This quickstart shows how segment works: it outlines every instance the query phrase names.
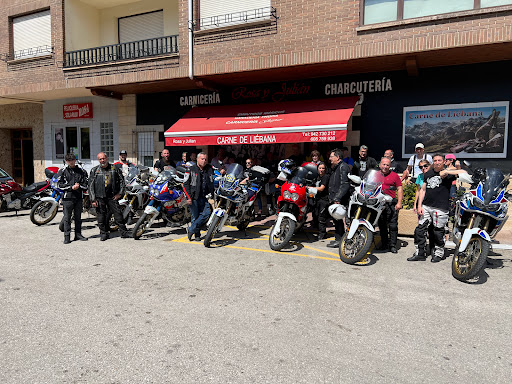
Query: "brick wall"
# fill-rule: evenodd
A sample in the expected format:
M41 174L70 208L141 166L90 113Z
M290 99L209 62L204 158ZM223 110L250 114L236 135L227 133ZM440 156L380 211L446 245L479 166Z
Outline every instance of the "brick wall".
M19 103L21 104L0 105L0 130L1 132L0 141L2 145L0 152L0 165L3 169L4 162L8 161L9 167L11 167L12 161L11 142L9 129L22 128L32 128L34 156L34 176L36 181L45 180L44 171L45 167L44 152L44 137L43 114L43 106L40 104ZM7 133L8 137L6 141L3 140ZM5 154L9 151L9 155Z
M240 31L211 32L206 34L198 34L195 47L195 75L200 76L328 62L356 60L368 58L415 54L424 51L432 51L435 56L447 48L464 47L475 47L473 53L475 62L486 58L479 58L479 47L486 45L503 50L509 47L495 43L510 43L512 39L512 6L503 6L488 10L461 12L456 14L422 18L421 22L410 20L376 26L359 26L360 1L354 0L334 1L330 0L273 0L272 4L277 10L278 20L276 24L242 29L247 35L240 35ZM63 0L26 0L14 1L0 0L0 53L9 52L9 17L51 6L55 57L46 60L0 66L0 95L27 94L55 89L81 88L140 82L152 82L164 79L186 78L188 74L188 49L187 0L179 0L179 57L69 71L63 71L64 43Z

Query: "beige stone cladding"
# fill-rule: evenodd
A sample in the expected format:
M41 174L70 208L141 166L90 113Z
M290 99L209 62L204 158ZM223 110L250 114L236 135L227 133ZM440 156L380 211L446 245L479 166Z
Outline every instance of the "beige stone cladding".
M10 132L9 130L14 129L28 128L32 129L34 157L34 180L40 181L45 179L44 171L45 167L44 152L43 106L41 104L29 103L17 103L19 104L0 105L0 167L4 168L7 172L12 172L12 156Z

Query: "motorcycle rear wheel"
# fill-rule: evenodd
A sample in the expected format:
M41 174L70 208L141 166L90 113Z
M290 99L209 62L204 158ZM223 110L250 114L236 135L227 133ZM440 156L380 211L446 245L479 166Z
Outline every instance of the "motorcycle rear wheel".
M457 247L454 254L452 264L452 276L459 281L465 281L476 277L484 266L490 249L490 243L479 236L473 236L470 241L464 252L459 252Z
M203 243L205 247L209 248L211 244L211 240L213 239L214 235L217 231L217 228L220 223L220 219L222 219L218 216L216 214L213 218L211 223L205 236L204 241Z
M272 227L269 238L269 245L271 249L275 251L279 251L283 249L287 245L291 239L295 231L296 227L296 222L288 217L283 217L281 224L280 233L276 236L274 235L275 225Z
M30 214L30 219L33 224L40 226L48 223L54 219L58 211L58 206L54 206L51 201L38 201L32 208Z
M339 253L340 255L340 260L348 264L354 264L363 260L366 256L370 248L373 241L374 234L368 228L364 226L359 226L351 240L348 240L347 237L348 233L347 232L344 234L340 243Z
M132 235L135 240L138 240L144 233L150 220L150 218L145 212L140 218L135 225L133 229L133 233Z

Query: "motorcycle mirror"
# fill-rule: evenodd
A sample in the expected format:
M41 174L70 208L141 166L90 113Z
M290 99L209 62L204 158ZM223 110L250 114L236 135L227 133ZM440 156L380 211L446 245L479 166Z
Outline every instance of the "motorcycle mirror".
M465 165L470 168L471 168L471 163L469 161L465 160L463 160L464 165Z
M391 202L393 199L392 197L388 195L384 195L384 201L387 203Z
M471 184L473 183L473 179L472 176L467 173L462 173L458 175L458 179L462 182L464 183Z
M359 176L353 175L348 175L348 177L353 183L358 185L361 184L361 178Z

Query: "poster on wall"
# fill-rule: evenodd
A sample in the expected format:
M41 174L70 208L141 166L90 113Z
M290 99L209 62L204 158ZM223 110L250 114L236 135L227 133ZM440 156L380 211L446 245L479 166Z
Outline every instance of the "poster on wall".
M64 159L64 132L63 128L54 128L54 140L55 158L58 159Z
M509 102L505 101L495 102L437 105L403 107L403 123L402 156L408 157L414 154L415 143L422 142L425 146L425 152L431 154L439 153L443 154L452 153L461 158L505 158L507 153L507 147L509 112Z

